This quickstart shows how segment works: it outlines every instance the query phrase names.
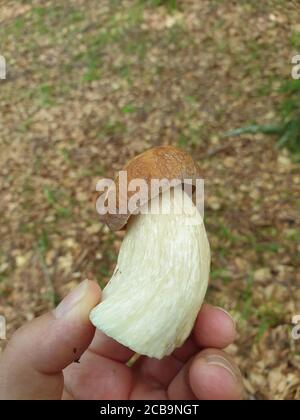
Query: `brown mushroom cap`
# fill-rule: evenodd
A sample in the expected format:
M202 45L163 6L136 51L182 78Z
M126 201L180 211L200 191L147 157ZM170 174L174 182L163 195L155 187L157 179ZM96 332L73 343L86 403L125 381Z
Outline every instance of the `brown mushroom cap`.
M150 191L151 179L156 179L161 180L166 179L170 181L176 179L180 180L182 183L187 179L192 180L194 184L196 179L201 178L199 166L195 163L191 156L176 147L170 146L163 146L151 149L135 157L127 164L123 170L127 172L127 181L128 185L133 179L145 179ZM127 223L132 213L128 212L127 214L112 214L107 213L100 216L101 222L107 224L112 231L122 230ZM116 203L117 213L120 206L121 197L119 189L119 174L115 180L116 189L108 189L106 194L105 203L110 194L116 194ZM133 192L127 191L127 202L136 191ZM155 197L153 194L147 201ZM140 203L140 207L146 203Z

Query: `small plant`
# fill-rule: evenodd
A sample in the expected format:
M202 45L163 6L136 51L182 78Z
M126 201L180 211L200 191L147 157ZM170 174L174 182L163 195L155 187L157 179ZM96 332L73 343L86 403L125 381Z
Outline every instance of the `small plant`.
M266 125L260 125L256 124L232 130L224 134L227 137L238 136L247 133L254 134L261 133L269 135L275 135L278 137L277 146L279 148L287 147L292 153L300 154L300 80L292 80L284 83L280 88L279 92L284 95L284 99L279 109L281 115L281 119L278 123Z
M270 301L263 305L262 305L257 309L256 314L257 317L260 322L260 324L257 332L256 341L259 341L263 337L264 333L268 330L284 323L284 316L285 312L283 307L275 302Z

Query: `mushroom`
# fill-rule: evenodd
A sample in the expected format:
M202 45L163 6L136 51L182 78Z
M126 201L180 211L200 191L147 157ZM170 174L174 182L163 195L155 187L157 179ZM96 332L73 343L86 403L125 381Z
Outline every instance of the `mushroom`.
M210 249L202 217L191 196L186 193L183 188L186 179L192 179L194 187L196 180L200 178L200 172L198 167L190 156L175 147L167 146L152 149L134 158L125 168L129 182L137 178L144 179L149 187L152 179L165 180L179 180L176 185L151 194L139 202L136 211L131 210L124 214L105 214L100 217L112 230L126 229L125 237L121 245L115 270L108 284L104 289L102 302L91 311L90 318L93 325L115 340L139 354L159 359L170 354L184 343L190 334L204 299L208 285L210 265ZM167 209L171 202L173 211L168 214L154 214L143 210L151 204L151 208ZM116 207L120 208L122 194L117 186ZM116 191L111 189L106 192L106 199ZM134 193L128 191L127 203Z

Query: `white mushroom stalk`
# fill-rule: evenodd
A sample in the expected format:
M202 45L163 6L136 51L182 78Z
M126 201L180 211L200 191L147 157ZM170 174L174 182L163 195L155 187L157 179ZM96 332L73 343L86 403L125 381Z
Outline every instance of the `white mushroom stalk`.
M175 348L180 347L189 336L204 299L208 285L210 265L210 249L203 221L195 205L179 186L175 189L171 199L175 209L182 208L183 198L185 203L183 214L174 211L169 215L141 214L131 217L127 225L125 237L121 246L115 271L110 281L104 290L102 302L91 311L90 318L92 323L106 334L137 353L159 359L173 352ZM169 203L170 192L167 191L152 200L154 206L160 199L163 207Z

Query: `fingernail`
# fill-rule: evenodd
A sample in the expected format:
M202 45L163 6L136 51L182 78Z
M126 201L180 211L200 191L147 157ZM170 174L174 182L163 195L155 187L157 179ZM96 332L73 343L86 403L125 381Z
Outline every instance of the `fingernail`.
M77 286L69 295L67 295L57 307L54 311L54 314L56 318L60 318L67 317L80 302L84 299L88 286L88 280L85 280Z
M237 326L237 324L235 320L230 313L225 310L224 308L220 307L214 307L217 309L221 311L227 315L231 320L233 324L234 328L235 330Z
M235 380L238 378L237 373L235 369L227 359L219 355L208 355L204 358L206 365L211 366L215 366L220 367L224 369L230 373Z

